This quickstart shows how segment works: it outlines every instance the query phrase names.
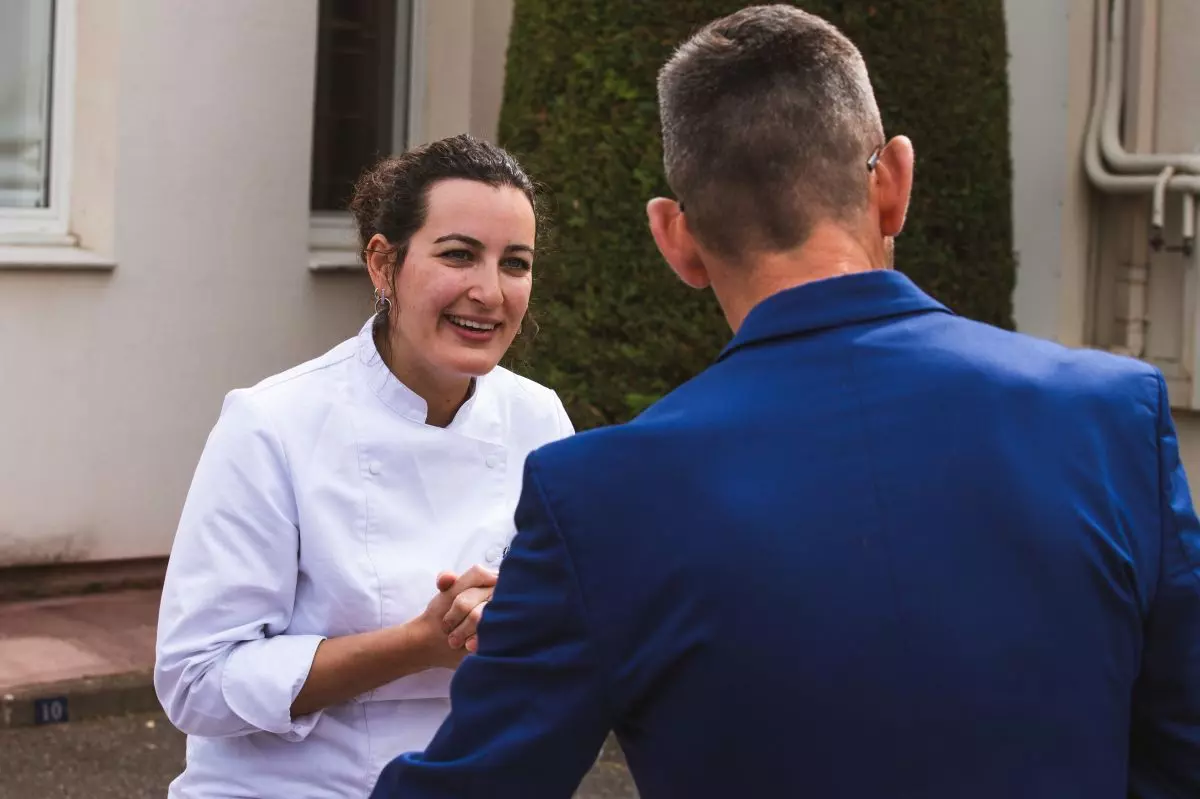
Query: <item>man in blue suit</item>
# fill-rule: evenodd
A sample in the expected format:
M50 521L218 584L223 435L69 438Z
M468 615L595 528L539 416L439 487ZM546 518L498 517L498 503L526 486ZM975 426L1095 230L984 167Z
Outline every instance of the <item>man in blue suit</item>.
M480 630L478 654L464 661L452 685L452 714L426 752L400 756L381 775L374 797L569 798L611 729L616 731L643 799L702 797L851 797L855 799L1110 799L1200 797L1200 529L1190 499L1162 376L1146 364L1094 352L1074 351L959 318L891 268L891 241L903 225L913 173L913 150L903 136L886 141L863 60L833 26L789 6L759 6L716 21L683 45L661 72L659 87L668 181L682 203L658 198L649 205L650 227L664 257L687 284L713 289L736 335L714 365L627 425L584 433L538 451L528 459L516 537Z

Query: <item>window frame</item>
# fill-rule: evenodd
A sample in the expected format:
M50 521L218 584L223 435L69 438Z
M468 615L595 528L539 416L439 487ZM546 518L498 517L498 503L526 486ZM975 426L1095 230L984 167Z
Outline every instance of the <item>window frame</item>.
M392 0L407 7L397 9L397 53L401 52L400 39L406 37L404 75L398 74L393 89L393 149L400 153L419 140L421 125L419 115L424 77L424 61L423 32L427 0ZM309 267L313 271L352 270L364 268L358 252L357 233L352 216L347 211L314 211L310 209L310 219L308 229Z
M75 246L76 240L69 230L73 157L76 63L77 0L53 0L52 12L53 16L51 36L49 155L49 205L44 208L16 208L0 207L0 245L26 245Z

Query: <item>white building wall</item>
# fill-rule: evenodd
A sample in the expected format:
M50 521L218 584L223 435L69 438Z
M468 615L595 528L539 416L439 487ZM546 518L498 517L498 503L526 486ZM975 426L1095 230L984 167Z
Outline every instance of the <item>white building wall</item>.
M356 331L370 310L369 283L356 270L318 274L308 269L309 191L317 10L317 0L80 0L71 227L82 246L115 262L112 271L0 267L0 565L163 556L168 552L193 468L225 394L318 354ZM426 61L415 70L425 98L419 138L426 140L472 128L473 108L498 108L498 99L472 97L473 69L503 70L501 63L469 64L464 75L449 70L448 55L463 51L455 29L481 0L432 0L420 15Z
M1006 0L1005 11L1011 60L1009 70L1011 101L1010 131L1013 156L1013 220L1017 281L1013 299L1015 321L1019 330L1048 339L1059 339L1061 311L1059 298L1062 275L1060 239L1066 183L1065 165L1070 159L1067 134L1068 80L1068 11L1066 3L1024 0Z

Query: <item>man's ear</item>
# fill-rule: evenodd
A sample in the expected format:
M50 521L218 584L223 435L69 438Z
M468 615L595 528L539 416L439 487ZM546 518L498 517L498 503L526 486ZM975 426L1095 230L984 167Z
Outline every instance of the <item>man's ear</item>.
M647 213L650 230L660 252L669 265L685 284L696 289L709 287L710 279L694 238L688 227L686 219L677 201L656 197L647 204Z
M906 136L898 136L891 139L881 152L876 167L876 195L880 218L880 232L885 236L895 237L900 233L904 225L913 183L914 153L911 141Z

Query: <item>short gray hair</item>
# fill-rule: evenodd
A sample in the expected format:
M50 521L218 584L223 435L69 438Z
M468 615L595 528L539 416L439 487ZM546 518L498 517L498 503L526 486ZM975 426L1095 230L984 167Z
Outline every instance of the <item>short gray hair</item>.
M659 73L658 86L666 175L673 192L684 204L690 228L703 246L732 259L747 250L783 251L801 246L821 219L846 220L866 207L868 159L883 143L883 128L864 60L856 47L831 23L787 4L751 6L707 25L680 46Z

